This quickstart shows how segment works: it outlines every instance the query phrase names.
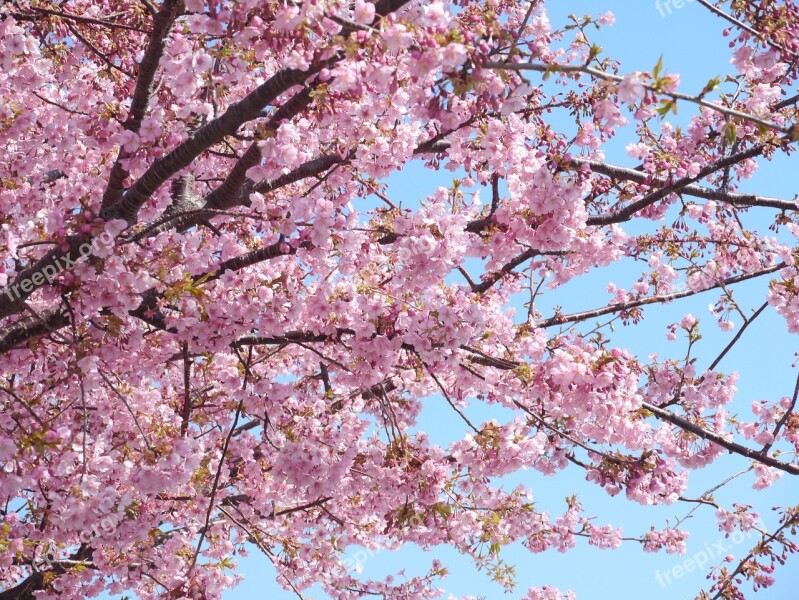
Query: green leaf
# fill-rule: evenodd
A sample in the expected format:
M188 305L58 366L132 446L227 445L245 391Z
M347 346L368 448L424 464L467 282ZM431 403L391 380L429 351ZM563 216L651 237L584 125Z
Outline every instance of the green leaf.
M431 508L437 513L444 518L450 517L451 513L451 508L448 504L444 503L435 503Z
M721 81L720 77L715 77L710 79L701 92L699 97L701 97L714 90L720 85Z
M730 144L734 143L737 137L737 131L735 125L729 123L725 129L725 135L726 141Z
M663 66L663 55L661 55L653 70L652 76L653 75L653 80L658 80Z
M661 117L665 117L671 110L675 114L677 114L677 105L676 101L672 100L662 100L659 107L655 110Z

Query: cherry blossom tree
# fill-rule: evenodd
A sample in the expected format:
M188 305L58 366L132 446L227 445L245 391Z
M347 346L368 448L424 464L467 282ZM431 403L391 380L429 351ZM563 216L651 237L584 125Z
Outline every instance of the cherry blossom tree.
M798 136L799 3L791 1L697 1L726 23L732 73L691 91L661 62L646 72L629 72L591 40L597 30L614 24L610 12L550 23L546 2L534 0L6 0L0 8L0 374L0 598L79 598L133 591L140 599L216 598L236 584L235 555L256 547L286 589L298 595L318 584L333 598L436 598L447 567L434 562L428 573L398 581L362 578L344 564L347 547L454 546L510 590L514 581L502 548L519 541L532 552L569 549L581 541L612 550L623 542L618 526L593 522L578 497L554 517L536 507L532 488L502 486L502 477L526 467L552 476L579 470L587 481L638 504L697 506L726 533L759 528L754 507L719 505L710 492L693 498L684 495L693 471L730 452L756 477L756 488L799 474L797 392L730 413L738 382L734 364L720 363L764 311L777 311L791 332L799 332L799 275L796 263L797 201L742 192L741 185L763 163L793 152ZM635 355L614 341L612 326L635 327L650 309L704 292L730 342L707 369L694 360L705 323L687 314L662 333L688 349L682 359ZM700 598L734 599L772 583L776 567L798 548L790 536L799 521L799 507L784 506L777 529L758 529L757 544L740 564L719 564ZM610 298L583 312L538 311L536 300L589 273L626 259L637 270L630 290L609 282ZM448 182L409 199L393 198L385 180L414 161ZM680 551L688 534L678 526L658 523L623 540L647 551ZM439 446L418 426L421 408L434 397L447 403L453 443ZM736 283L759 281L762 306L753 312L735 300ZM607 162L605 148L615 135L625 136L629 161ZM561 592L549 586L515 591L526 600L561 598ZM495 407L497 417L480 423L469 417L473 406ZM772 226L765 232L749 225L753 212Z

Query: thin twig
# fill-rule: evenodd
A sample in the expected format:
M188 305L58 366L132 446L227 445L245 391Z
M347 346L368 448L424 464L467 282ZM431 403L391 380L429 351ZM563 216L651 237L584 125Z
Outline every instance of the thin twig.
M744 559L740 561L737 567L734 571L725 581L718 590L711 600L718 600L724 593L739 574L743 571L745 564L755 556L755 550L759 553L770 543L778 537L782 531L796 524L797 516L787 517L785 522L771 534L765 537L757 544L756 548L747 555Z
M113 63L108 57L86 38L75 29L71 24L67 22L66 25L70 31L90 52L94 54L105 64L110 68L117 71L131 79L135 79L135 75L134 75L121 67Z
M0 386L0 390L8 394L15 400L24 407L31 416L40 426L44 430L46 427L44 423L40 418L27 403L25 400L20 397L10 389Z
M666 303L678 299L691 296L725 286L730 285L779 271L785 267L785 263L780 263L755 272L741 274L718 281L711 286L698 290L687 289L677 292L656 296L650 296L624 303L610 305L601 308L565 315L556 315L537 323L538 327L546 328L562 324L579 322L607 314L625 311L646 305Z
M772 433L772 438L770 442L765 445L761 451L762 454L766 455L776 441L780 431L792 414L796 407L797 401L799 398L799 377L798 375L790 406L783 415L776 425Z
M82 111L71 109L65 106L54 101L48 99L44 97L38 93L34 90L29 90L31 94L38 98L47 104L54 106L71 114L83 116L92 116L87 113Z
M711 364L708 368L709 371L713 371L720 362L738 341L746 329L768 306L768 302L765 302L751 317L745 320L742 326L731 341Z
M206 515L205 524L199 538L198 543L186 575L187 579L195 567L203 541L204 541L215 505L215 500L227 451L237 425L243 406L244 401L240 400L236 409L232 425L225 439L223 446L221 455L211 490L208 509Z
M191 362L190 361L188 343L183 341L182 347L183 369L184 397L184 401L181 415L182 419L181 424L181 436L184 438L188 430L192 408L192 404L190 384Z
M43 8L36 6L32 6L28 8L42 15L49 15L71 20L82 23L86 23L100 25L112 28L121 29L143 33L152 33L148 30L142 29L137 27L103 19L100 19L63 12ZM16 18L21 17L25 19L36 16L34 14L10 13Z
M732 452L774 468L784 471L793 475L799 475L799 465L782 462L760 452L725 439L722 435L708 431L692 422L671 412L643 401L642 407L661 420L665 421L701 438L716 444Z
M718 16L724 19L745 31L762 40L771 47L789 55L796 56L795 54L787 50L782 46L772 41L756 30L733 16L723 11L706 0L696 0L701 4Z
M125 398L115 387L105 374L98 368L98 373L108 386L122 402L123 404L131 415L138 430L148 450L153 451L152 447L147 436L143 430L138 420L136 415Z
M537 63L512 63L489 61L484 66L491 69L521 71L527 70L545 73L579 73L586 74L596 79L618 83L623 81L624 77L605 72L585 65L568 65ZM763 126L787 136L791 136L791 130L751 114L746 113L718 105L699 96L693 96L678 92L666 92L650 84L642 83L643 87L654 93L669 97L673 100L684 100L729 116L739 118Z
M474 432L479 434L480 430L472 424L472 423L460 409L454 404L446 390L440 381L427 364L423 360L422 363L430 376L439 388L443 396L447 402L452 408Z

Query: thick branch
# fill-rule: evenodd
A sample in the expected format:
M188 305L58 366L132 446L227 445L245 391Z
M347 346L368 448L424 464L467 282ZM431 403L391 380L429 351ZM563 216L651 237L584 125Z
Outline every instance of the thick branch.
M41 571L37 570L33 572L21 582L15 586L4 591L0 592L0 600L36 600L35 592L45 590L47 586L47 580L46 573L53 573L59 575L66 573L68 569L80 566L84 567L88 566L92 567L91 560L93 552L92 548L83 544L69 559L53 561L49 571Z
M245 185L249 182L245 174L249 169L257 165L261 159L261 153L257 140L249 148L233 167L223 183L206 198L205 207L215 209L226 209L234 206L246 204L248 199L242 197L242 188L247 189ZM311 95L312 88L306 87L275 111L264 126L265 131L275 131L283 121L289 120L308 107L311 101Z
M25 343L30 339L50 333L66 326L69 322L69 315L59 309L51 309L41 313L37 316L25 317L5 327L0 330L0 355Z
M295 85L300 85L308 78L320 70L325 64L321 64L307 71L295 69L282 69L242 100L233 104L220 116L199 129L196 133L163 158L154 162L146 171L126 192L117 206L117 211L115 215L130 222L135 222L139 210L158 188L173 175L188 165L204 151L223 140L226 136L234 134L243 124L259 117L262 110L279 96Z
M202 127L192 136L163 158L155 162L126 192L116 206L116 216L131 222L135 222L139 209L163 183L181 169L187 166L204 151L223 140L226 136L234 134L242 125L261 116L263 109L295 85L301 85L313 77L323 68L332 66L344 55L340 51L334 53L332 57L320 61L304 71L299 69L282 69L240 101L229 106L223 114ZM375 21L405 5L409 0L379 0L376 4L376 12Z
M6 317L21 312L24 307L25 300L38 289L47 283L46 275L59 273L64 269L69 268L80 258L79 250L86 244L91 242L91 238L87 235L69 237L65 242L66 250L59 246L51 250L30 267L18 273L14 280L3 289L4 293L0 294L0 318Z
M166 37L176 17L180 3L179 0L164 0L162 7L153 19L153 30L139 68L129 114L124 126L127 130L138 133L147 109L152 92L155 75L164 52ZM129 156L121 147L118 156L112 168L102 202L102 207L106 208L117 203L122 193L124 180L128 177L129 173L122 165L122 160Z
M211 276L204 279L210 281L220 278L226 271L237 271L264 261L295 254L298 248L281 239L270 245L233 258L223 262ZM299 247L308 247L308 243L301 243Z

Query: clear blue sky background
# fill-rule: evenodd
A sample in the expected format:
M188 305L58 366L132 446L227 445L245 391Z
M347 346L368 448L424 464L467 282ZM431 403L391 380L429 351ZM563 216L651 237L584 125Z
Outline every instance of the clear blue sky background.
M644 554L638 544L626 543L617 551L599 551L581 540L576 549L563 555L555 552L533 555L519 546L509 547L504 556L517 567L518 591L509 597L483 573L476 572L472 562L443 547L426 553L414 547L372 555L362 564L364 576L377 577L404 569L410 576L426 572L433 558L442 558L452 574L442 583L445 591L458 597L469 594L490 598L518 598L528 587L549 584L576 591L581 600L679 600L692 598L707 583L708 568L671 578L671 584L660 585L655 574L668 572L688 559L724 540L725 548L738 559L747 554L755 538L736 545L717 531L712 509L699 510L683 527L692 531L686 555ZM622 61L622 72L651 70L662 53L667 71L681 73L683 91L698 92L710 78L732 72L726 38L720 36L725 24L693 0L661 17L653 0L547 1L552 23L562 25L568 12L597 14L611 9L617 17L616 25L596 35L606 54ZM721 371L737 370L741 376L736 406L744 412L753 400L778 398L792 393L795 372L791 366L797 338L786 333L783 320L769 308L720 366ZM595 486L587 484L576 468L550 478L527 470L504 480L510 486L522 481L533 490L537 507L558 516L565 508L564 498L576 493L598 524L623 525L625 536L640 536L654 523L659 529L685 515L692 506L680 504L652 509L628 502L622 494L612 499ZM711 292L668 306L648 308L642 325L617 330L613 343L645 356L657 351L663 356L684 356L684 340L670 343L665 340L665 327L689 311L702 319L704 339L699 344L699 368L706 367L733 335L719 332L706 306L718 297ZM605 290L609 280L629 288L638 275L623 264L586 276L543 299L539 311L561 304L569 312L603 305L610 299ZM765 522L773 528L776 519L770 508L799 502L799 482L787 475L765 492L752 491L753 476L749 473L715 495L724 506L734 502L760 506ZM279 600L297 597L276 584L272 564L254 549L249 557L238 559L245 582L224 597L228 600ZM449 180L450 173L428 173L417 163L391 178L390 197L411 206ZM762 167L746 189L789 199L796 194L795 166L783 160ZM427 399L420 426L429 431L433 440L444 444L463 435L461 424L439 397ZM695 496L748 465L741 458L728 456L706 469L693 474L688 495ZM796 559L777 573L777 584L770 589L746 596L760 600L795 599L799 581ZM739 286L736 296L744 308L759 306L765 300L765 280ZM622 149L633 137L626 131L608 150L609 161L632 166ZM488 410L474 407L467 412L474 421L508 418L493 407ZM770 212L749 217L766 229ZM691 106L681 106L677 122L694 112ZM305 597L328 598L319 590L313 589Z

